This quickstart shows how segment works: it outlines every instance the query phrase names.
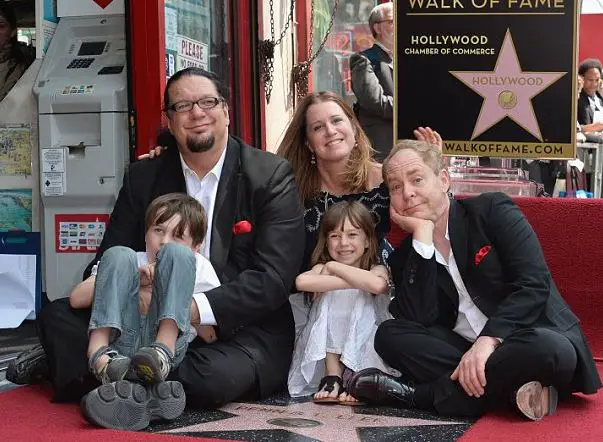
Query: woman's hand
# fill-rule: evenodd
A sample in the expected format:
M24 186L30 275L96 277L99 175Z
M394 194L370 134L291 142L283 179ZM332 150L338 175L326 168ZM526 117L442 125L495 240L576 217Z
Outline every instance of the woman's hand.
M435 131L428 127L419 127L413 131L415 138L420 141L425 141L431 144L438 146L441 152L443 147L443 142L441 137L439 133Z
M167 149L166 147L161 146L157 146L147 154L143 154L137 157L138 160L147 159L152 159L156 156L160 156L163 151Z

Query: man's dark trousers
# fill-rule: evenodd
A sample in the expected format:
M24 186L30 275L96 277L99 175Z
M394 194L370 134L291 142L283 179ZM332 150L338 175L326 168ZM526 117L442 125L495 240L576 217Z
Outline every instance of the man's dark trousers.
M536 380L545 385L554 385L562 394L571 392L571 382L576 371L577 359L575 350L569 339L553 330L541 328L531 328L519 330L507 337L486 362L486 394L480 398L469 397L458 383L449 379L464 354L473 344L448 328L436 325L428 327L402 319L391 319L381 324L376 333L375 342L376 350L386 363L400 371L405 379L415 382L417 389L433 397L433 406L439 414L454 416L481 416L489 404L508 402L514 392L524 383Z

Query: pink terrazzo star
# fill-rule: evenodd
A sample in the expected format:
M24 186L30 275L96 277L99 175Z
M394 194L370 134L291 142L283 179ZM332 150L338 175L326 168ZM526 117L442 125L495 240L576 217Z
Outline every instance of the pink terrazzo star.
M232 403L219 409L237 416L216 421L198 424L166 431L168 433L213 432L256 430L284 430L325 442L359 441L357 429L369 427L393 427L431 425L455 425L461 422L395 417L355 413L351 407L335 405L316 405L312 401L285 406L239 403ZM310 427L292 427L268 422L276 419L306 419L312 421L319 421L321 425Z
M450 71L450 73L484 98L479 116L471 138L474 139L505 117L509 117L528 132L541 141L542 137L531 99L540 93L567 73L563 72L524 72L521 68L510 31L507 30L496 64L494 71Z

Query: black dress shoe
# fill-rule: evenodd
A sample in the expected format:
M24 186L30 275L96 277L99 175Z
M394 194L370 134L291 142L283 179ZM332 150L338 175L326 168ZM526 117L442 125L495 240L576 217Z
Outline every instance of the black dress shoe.
M406 408L414 408L415 404L414 402L415 388L410 384L404 383L399 379L389 375L375 368L369 368L358 372L353 376L348 385L347 389L350 394L361 401L376 405L391 405Z
M16 359L10 362L7 369L6 379L13 383L23 385L40 383L49 379L49 370L47 356L42 346L38 344L19 354Z

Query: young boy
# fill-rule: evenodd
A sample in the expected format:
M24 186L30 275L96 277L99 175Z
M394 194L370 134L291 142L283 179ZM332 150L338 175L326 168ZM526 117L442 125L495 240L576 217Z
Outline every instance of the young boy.
M156 384L165 380L171 370L183 360L188 344L190 327L190 311L193 294L207 291L221 284L210 262L199 253L207 229L207 219L203 208L199 202L188 195L174 193L158 197L151 204L146 212L145 225L146 252L136 252L126 247L118 246L108 249L92 270L92 275L74 288L70 295L70 304L74 308L92 307L89 331L88 359L91 372L104 384L133 377L149 384ZM207 327L212 330L197 329L204 340L203 331L210 335L213 328Z

